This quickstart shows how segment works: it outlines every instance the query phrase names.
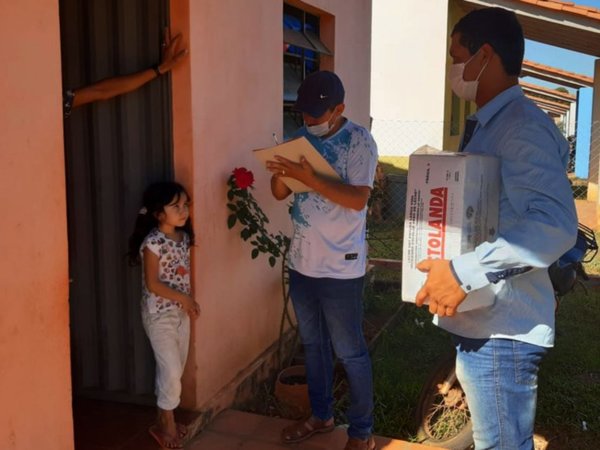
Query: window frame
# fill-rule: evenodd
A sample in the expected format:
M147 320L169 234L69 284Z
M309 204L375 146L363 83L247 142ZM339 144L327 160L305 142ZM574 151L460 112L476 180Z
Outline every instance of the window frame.
M303 125L302 114L293 110L296 99L295 93L302 82L309 74L320 70L321 62L321 55L333 56L333 52L320 40L321 22L321 16L284 2L283 15L283 33L284 37L283 62L284 91L283 96L283 123L284 139L288 138L295 130ZM296 30L286 23L286 18L288 22L296 20ZM293 79L294 75L298 78Z

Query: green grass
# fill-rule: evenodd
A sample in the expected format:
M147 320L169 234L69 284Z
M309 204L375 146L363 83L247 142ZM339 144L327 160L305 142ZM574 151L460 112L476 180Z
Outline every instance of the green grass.
M452 349L448 334L431 324L431 316L426 309L420 309L410 304L406 304L403 309L401 322L394 329L384 332L372 357L373 361L375 401L375 433L382 435L412 441L416 432L416 426L414 418L415 409L420 391L430 372L440 357Z
M600 321L600 293L597 288L587 294L580 288L563 299L559 308L556 321L556 344L543 361L539 379L539 390L537 424L548 428L559 426L570 428L573 432L582 430L582 421L586 421L589 429L600 441L600 332L598 332Z
M374 223L369 223L368 230L369 257L373 258L402 259L402 250L403 228L401 221L389 221L378 224Z
M597 289L588 295L580 288L563 300L557 314L557 333L556 344L543 361L539 378L537 427L547 439L552 439L551 449L593 449L600 440L600 342L598 327L600 323L600 296ZM401 320L397 326L384 332L372 356L375 388L375 433L406 440L413 440L416 432L414 414L420 390L439 358L452 348L447 333L431 324L431 314L408 303L403 309ZM588 431L582 431L582 420L587 423ZM399 293L391 292L387 295L399 297Z
M593 275L600 276L600 254L597 254L595 258L591 262L584 264L585 269L586 271L589 275ZM595 234L596 241L600 244L600 231L596 231Z

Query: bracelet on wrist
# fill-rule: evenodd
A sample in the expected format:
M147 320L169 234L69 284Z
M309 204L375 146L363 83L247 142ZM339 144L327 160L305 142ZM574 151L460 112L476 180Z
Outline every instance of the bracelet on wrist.
M152 68L156 74L158 79L162 74L161 71L160 73L159 64L155 64L157 65L152 66Z

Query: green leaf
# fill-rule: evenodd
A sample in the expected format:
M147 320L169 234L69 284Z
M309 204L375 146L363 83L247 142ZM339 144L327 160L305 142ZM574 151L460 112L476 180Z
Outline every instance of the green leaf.
M249 229L247 228L243 228L240 234L240 235L245 242L251 235L251 233Z
M269 263L271 267L274 267L276 263L276 258L274 256L270 256L272 257L269 257Z
M252 250L251 255L252 259L256 259L257 258L259 254L259 250L255 248L255 249Z
M228 218L228 227L229 229L233 228L236 222L237 218L235 214L230 214Z
M237 211L237 206L231 203L227 203L227 207L232 211Z

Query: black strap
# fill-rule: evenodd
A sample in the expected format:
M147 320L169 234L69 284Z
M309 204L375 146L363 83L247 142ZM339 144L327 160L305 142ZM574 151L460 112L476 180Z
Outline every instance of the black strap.
M462 152L470 141L473 135L475 130L478 123L477 119L473 117L467 119L463 136L462 142L459 151Z

